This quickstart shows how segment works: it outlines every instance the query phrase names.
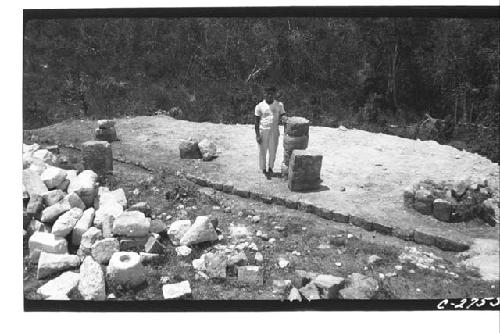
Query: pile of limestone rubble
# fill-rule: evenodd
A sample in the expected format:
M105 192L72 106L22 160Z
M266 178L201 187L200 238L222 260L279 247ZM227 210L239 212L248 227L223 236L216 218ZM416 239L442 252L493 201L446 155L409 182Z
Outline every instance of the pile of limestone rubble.
M110 190L99 185L97 174L91 170L64 170L54 165L58 158L57 154L33 144L23 146L23 229L28 241L30 262L37 265L37 278L47 282L36 291L45 299L66 300L75 297L87 300L103 300L115 297L110 291L116 287L123 289L134 289L147 284L145 266L152 262L162 264L168 246L175 246L176 256L189 257L193 247L200 243L211 244L199 258L191 260L196 279L226 279L228 274L237 274L238 285L264 286L263 266L264 259L247 227L230 225L230 234L226 237L231 243L223 246L220 241L224 238L218 226L218 220L210 216L198 216L193 223L189 220L178 220L167 225L164 219L152 219L152 209L145 201L129 206L123 189ZM297 270L293 280L273 280L273 293L290 300L310 300L330 298L372 298L378 290L378 281L355 272L346 278ZM169 283L169 277L161 277L163 297L167 299L190 297L192 288L188 280L177 283ZM275 264L277 269L284 269L289 263L286 259L281 259ZM254 253L254 258L248 258L245 251Z

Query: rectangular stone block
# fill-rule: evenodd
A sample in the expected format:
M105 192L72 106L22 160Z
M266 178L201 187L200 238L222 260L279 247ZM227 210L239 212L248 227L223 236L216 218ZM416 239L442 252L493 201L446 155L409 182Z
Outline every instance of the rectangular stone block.
M305 191L318 189L320 187L321 181L320 175L323 156L320 154L311 150L294 150L291 157L288 173L288 186L291 191Z
M95 131L95 136L96 140L109 142L118 141L116 131L114 127L109 127L111 128L97 128Z
M433 203L433 216L439 220L446 222L448 222L449 221L451 216L452 206L448 201L441 199L435 199Z
M345 213L332 211L332 219L336 221L336 222L343 223L349 223L349 214Z
M313 213L314 211L314 205L311 203L306 201L302 201L298 203L298 210L304 212L309 213Z
M298 209L299 202L296 201L291 199L285 199L285 206L290 209Z
M223 184L223 189L221 190L225 193L232 194L234 187L232 184Z
M111 145L106 141L88 141L83 143L82 150L82 157L83 165L84 169L92 170L101 177L105 177L106 174L113 171L113 157Z
M435 236L431 234L429 234L419 230L415 230L413 236L416 243L425 245L430 246L435 246Z
M233 190L233 194L234 194L241 197L245 198L249 198L250 196L250 192L247 190L240 189L234 188Z
M373 230L386 235L391 235L392 233L393 227L385 224L381 222L372 222L372 226Z
M414 231L409 229L403 229L398 227L394 227L392 231L392 235L403 240L413 240L413 237Z
M354 225L362 228L368 231L372 231L373 230L373 226L372 222L366 220L362 218L355 216L350 216L349 218L349 222Z

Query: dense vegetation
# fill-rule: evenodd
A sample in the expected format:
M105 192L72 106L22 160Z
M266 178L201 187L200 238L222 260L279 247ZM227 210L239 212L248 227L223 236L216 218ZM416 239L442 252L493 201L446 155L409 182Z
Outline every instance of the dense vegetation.
M328 126L343 124L405 124L421 120L426 112L434 118L447 118L454 122L471 122L489 125L498 123L499 77L499 23L496 19L420 18L136 18L106 19L102 18L29 20L25 26L24 41L24 78L23 101L25 128L40 126L73 117L104 117L151 114L158 110L182 109L181 118L197 121L243 123L252 121L253 107L261 98L261 84L274 83L279 87L281 99L290 113L307 117L317 124Z

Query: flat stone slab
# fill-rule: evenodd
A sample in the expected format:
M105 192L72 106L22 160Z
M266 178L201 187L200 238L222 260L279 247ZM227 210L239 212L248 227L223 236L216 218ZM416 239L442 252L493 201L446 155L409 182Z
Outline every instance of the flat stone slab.
M463 223L450 224L405 208L403 194L405 188L424 179L439 181L474 177L487 179L490 188L499 191L499 165L479 155L461 151L451 146L441 145L434 141L417 141L384 134L352 129L347 130L310 126L308 148L320 151L323 155L321 171L322 186L318 191L294 193L287 188L287 183L280 178L266 179L258 168L258 152L255 142L253 125L230 125L207 123L197 123L163 117L137 117L117 120L121 133L121 141L113 143L114 152L136 162L141 162L152 168L161 168L168 165L196 178L201 186L207 186L208 178L214 183L233 185L233 194L238 190L248 191L250 198L274 197L283 199L287 207L296 208L299 202L309 202L314 205L332 210L334 221L347 223L352 215L368 221L365 225L387 230L381 226L392 226L391 236L397 234L412 241L413 231L417 229L435 238L433 244L450 248L468 247L473 238L499 238L499 227L481 226L472 227ZM218 158L211 161L197 164L179 158L178 141L190 136L208 137L218 144ZM95 123L88 121L88 128L83 128L80 120L40 129L34 132L62 139L69 131L82 141L91 140ZM283 160L283 127L279 127L281 133L274 169L278 170ZM154 158L150 157L153 150Z

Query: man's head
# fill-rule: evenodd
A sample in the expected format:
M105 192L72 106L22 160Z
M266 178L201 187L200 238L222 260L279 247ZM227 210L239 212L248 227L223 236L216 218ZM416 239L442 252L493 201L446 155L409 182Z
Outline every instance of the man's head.
M267 86L264 90L264 97L267 103L269 104L273 103L275 98L276 92L276 88L273 86Z

